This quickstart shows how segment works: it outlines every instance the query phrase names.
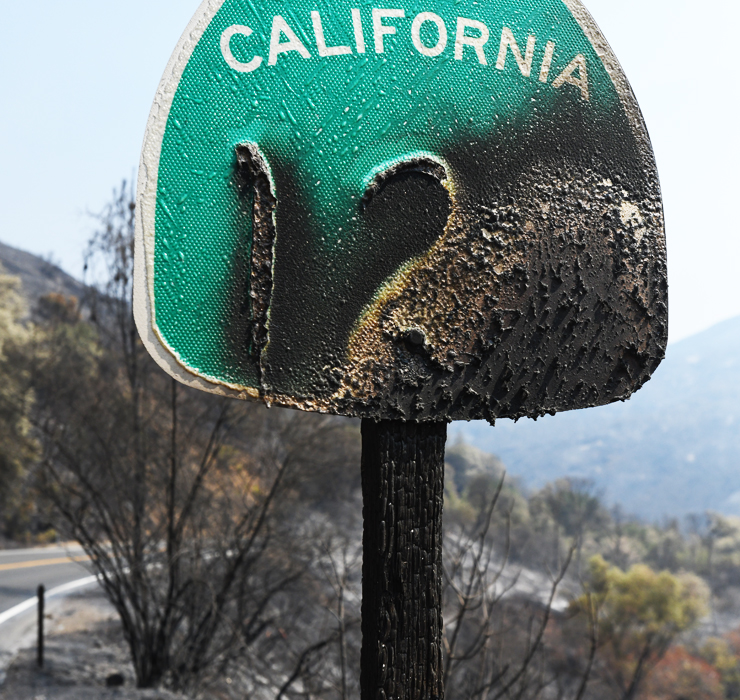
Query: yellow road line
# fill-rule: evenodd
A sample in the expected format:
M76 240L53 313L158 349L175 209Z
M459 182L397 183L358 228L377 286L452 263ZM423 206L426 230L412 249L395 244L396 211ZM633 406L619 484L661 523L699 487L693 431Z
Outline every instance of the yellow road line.
M6 564L0 565L0 571L6 571L19 569L39 567L42 566L85 561L89 560L89 556L70 557L65 557L53 558Z

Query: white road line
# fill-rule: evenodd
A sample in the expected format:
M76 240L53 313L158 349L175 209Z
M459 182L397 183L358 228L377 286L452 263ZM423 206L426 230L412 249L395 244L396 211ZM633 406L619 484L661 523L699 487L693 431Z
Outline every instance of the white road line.
M98 581L97 575L94 575L78 579L51 589L45 593L45 598L49 598L67 593L73 590L87 586ZM37 597L32 597L22 602L0 614L0 625L37 605Z
M0 559L7 557L12 557L22 555L36 555L53 554L58 553L71 555L72 552L79 552L84 553L84 549L76 544L62 544L40 547L35 547L19 549L0 549Z

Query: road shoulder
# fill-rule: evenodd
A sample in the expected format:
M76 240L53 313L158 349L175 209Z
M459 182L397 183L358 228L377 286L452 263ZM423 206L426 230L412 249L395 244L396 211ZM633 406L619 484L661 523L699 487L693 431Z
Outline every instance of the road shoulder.
M21 626L13 632L21 634L25 647L15 655L7 670L5 681L0 688L0 700L35 700L41 696L46 700L105 700L109 698L119 700L178 700L182 697L165 691L135 689L134 672L129 660L129 654L116 613L99 588L93 588L56 601L49 609L46 621L45 664L42 670L36 664L35 631L35 616L26 615L15 624ZM106 685L106 680L118 673L124 681L122 686L113 688Z

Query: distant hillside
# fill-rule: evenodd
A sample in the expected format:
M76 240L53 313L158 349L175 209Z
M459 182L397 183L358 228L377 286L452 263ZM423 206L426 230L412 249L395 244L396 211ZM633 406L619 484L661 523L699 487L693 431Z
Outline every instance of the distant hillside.
M628 402L545 417L537 421L499 421L494 428L482 422L453 424L449 432L453 438L461 433L474 446L499 456L511 474L520 477L526 485L535 488L564 475L591 478L603 491L607 501L621 504L625 510L651 519L713 509L728 514L740 514L740 316L668 347L666 358L651 381Z
M84 293L85 286L53 264L33 254L0 243L0 263L8 274L20 277L22 284L22 292L30 310L35 305L40 296L51 293L58 293L80 299Z
M505 469L503 463L495 456L463 442L457 443L448 443L445 453L446 477L452 479L458 492L462 493L469 482L479 476L484 475L492 477L497 480L501 478Z

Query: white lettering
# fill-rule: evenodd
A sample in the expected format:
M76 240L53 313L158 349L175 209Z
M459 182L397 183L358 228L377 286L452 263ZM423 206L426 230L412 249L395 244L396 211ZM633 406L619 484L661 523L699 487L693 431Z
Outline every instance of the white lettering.
M312 11L311 14L318 51L320 57L334 56L347 54L351 54L353 50L348 46L339 46L327 47L324 34L323 27L320 15L318 11Z
M554 54L555 44L553 41L548 41L546 45L545 51L540 70L539 79L540 82L546 83L548 78Z
M276 15L273 19L271 34L270 47L268 65L276 65L278 54L293 51L297 52L305 59L310 59L310 54L303 44L281 15ZM286 42L280 42L280 36L282 32L289 40Z
M416 14L411 25L411 41L416 51L425 57L437 57L447 49L449 34L443 18L436 13L424 11ZM488 65L484 49L490 37L489 29L483 22L457 16L454 50L454 58L462 61L465 47L473 48L480 65ZM281 15L274 15L272 24L267 64L274 67L280 54L296 51L303 59L310 59L311 55L305 45ZM504 71L510 50L523 77L531 77L536 40L535 36L529 34L525 51L523 56L511 28L503 26L495 68ZM253 72L263 64L264 57L256 55L247 61L236 58L230 45L234 36L251 37L254 32L249 26L231 25L220 35L220 49L224 60L230 68L241 73ZM590 96L586 57L579 53L551 83L555 89L567 83L578 88L582 99L589 102ZM406 17L404 9L382 9L372 8L372 21L375 52L379 54L385 53L384 36L398 34L398 26L383 24L384 20L389 18L402 19ZM320 11L310 11L319 58L352 54L354 49L349 45L328 46ZM367 49L360 8L351 8L355 50L359 54L364 54ZM547 83L553 68L556 43L550 40L545 45L538 77L539 82ZM431 47L423 41L421 35L426 23L435 24L437 31L437 42ZM434 39L428 27L425 34L426 40Z
M447 44L447 31L443 19L436 14L429 12L421 12L414 18L411 29L411 36L414 47L423 55L431 57L439 55L445 48ZM431 47L427 47L421 40L420 35L421 25L426 22L432 22L437 26L438 32L438 40L435 46Z
M527 42L525 58L523 58L517 43L511 30L507 27L503 27L499 51L496 66L497 70L504 70L507 56L507 49L510 47L521 73L525 77L530 77L534 50L536 41L534 36L529 36Z
M465 45L473 47L477 55L480 64L487 65L487 61L483 51L483 47L489 38L489 31L486 25L478 21L464 18L458 16L454 54L454 58L462 61L463 49ZM465 34L466 28L471 28L480 32L480 37L470 37Z
M239 72L252 72L260 66L263 60L262 57L256 56L246 63L237 60L234 56L231 50L230 43L233 36L237 34L249 37L253 32L251 28L241 25L232 25L222 33L220 41L220 46L222 54L227 64L233 69Z
M361 19L360 10L354 7L351 11L357 53L365 53L365 42Z
M586 59L582 54L578 54L556 79L552 83L553 87L557 88L561 87L564 83L572 84L580 89L582 98L587 101L589 100L589 92ZM574 77L573 73L578 68L578 78Z
M384 53L384 35L389 34L396 34L396 27L383 25L382 18L405 18L405 11L401 9L373 9L372 13L375 48L376 54Z

